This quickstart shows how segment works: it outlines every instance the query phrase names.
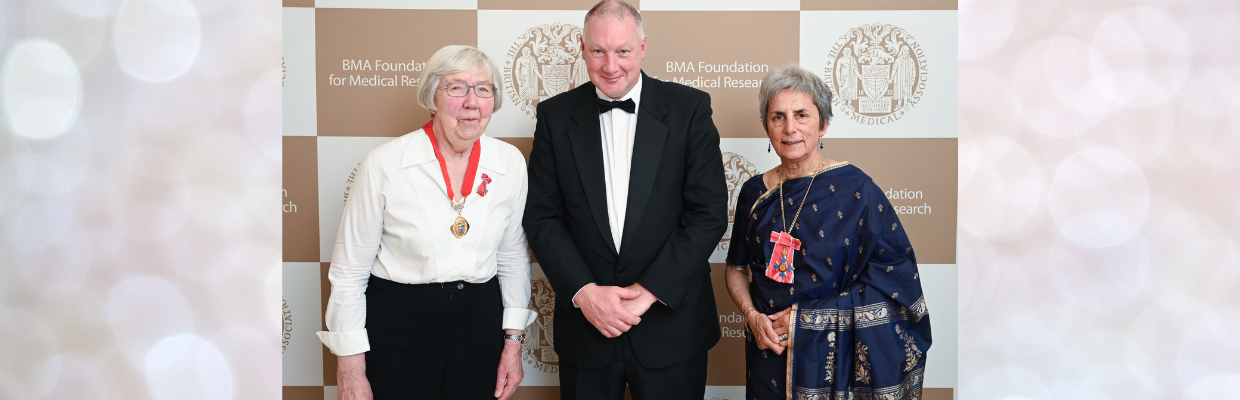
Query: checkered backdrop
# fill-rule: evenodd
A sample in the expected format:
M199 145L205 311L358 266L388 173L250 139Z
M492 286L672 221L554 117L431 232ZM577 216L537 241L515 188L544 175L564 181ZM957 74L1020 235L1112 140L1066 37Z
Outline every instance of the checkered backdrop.
M765 72L795 62L822 75L837 95L823 155L854 163L871 175L893 201L918 252L926 299L934 322L934 344L928 352L924 399L954 399L957 386L957 10L956 1L866 0L671 1L644 0L631 2L641 10L648 39L643 71L653 77L697 87L711 93L729 189L778 164L778 158L768 150L757 109L757 86ZM528 155L534 128L533 110L538 102L589 80L578 68L577 40L584 15L595 0L455 0L283 0L283 394L286 399L335 399L335 359L314 334L324 328L323 313L330 289L326 276L331 248L354 170L370 149L422 126L430 114L416 104L415 93L426 58L446 44L477 45L499 65L505 84L503 109L493 115L487 134L513 144ZM729 237L724 236L711 259L723 339L710 352L706 399L743 399L743 319L723 288L723 263ZM514 399L558 399L558 359L545 332L552 328L550 287L535 262L532 307L540 313L523 353L526 376Z

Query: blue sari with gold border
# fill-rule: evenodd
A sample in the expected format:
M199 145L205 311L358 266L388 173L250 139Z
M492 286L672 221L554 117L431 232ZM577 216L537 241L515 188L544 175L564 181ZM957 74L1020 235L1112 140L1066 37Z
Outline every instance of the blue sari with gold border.
M920 283L914 251L890 202L870 177L851 164L837 163L818 173L812 183L809 175L786 180L783 185L784 215L793 236L802 243L794 255L794 281L790 284L780 283L764 275L774 247L770 233L782 231L779 187L767 191L760 175L751 178L740 190L727 262L730 267L751 269L750 293L759 312L769 315L792 307L788 350L783 357L759 348L750 333L746 339L747 399L920 399L926 352L931 344L930 322ZM809 193L796 224L791 221L808 189Z

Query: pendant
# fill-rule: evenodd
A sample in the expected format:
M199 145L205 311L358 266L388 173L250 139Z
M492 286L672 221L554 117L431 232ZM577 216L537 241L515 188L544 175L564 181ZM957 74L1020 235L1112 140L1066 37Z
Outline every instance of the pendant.
M771 258L765 271L765 275L775 281L788 284L793 283L795 269L793 265L793 258L789 254L790 250L801 249L801 241L792 237L788 232L772 232L770 241L775 243Z
M458 216L455 220L451 227L451 231L453 235L457 238L461 238L468 233L470 227L468 222L462 217Z

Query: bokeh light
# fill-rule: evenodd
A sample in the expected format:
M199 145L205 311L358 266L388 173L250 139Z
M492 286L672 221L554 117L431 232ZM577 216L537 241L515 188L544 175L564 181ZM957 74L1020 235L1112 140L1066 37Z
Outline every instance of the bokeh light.
M967 0L959 3L959 146L960 394L961 399L1201 399L1226 397L1240 381L1240 227L1240 52L1240 4L1228 1L1097 1ZM0 5L0 277L0 399L268 399L279 397L280 215L276 211L280 178L279 3L238 0L10 0Z
M55 399L108 400L116 398L116 389L109 377L110 371L103 364L76 354L64 354L50 357L37 365L39 385L35 394L42 398Z
M215 347L208 342L194 335L187 334L168 337L155 345L146 355L144 365L147 384L153 400L227 400L233 397L233 386L231 372L223 357Z
M167 336L193 331L193 315L189 304L182 293L165 279L150 276L129 278L119 283L111 292L108 299L108 318L113 338L121 352L135 365L140 365L148 350L157 342Z
M1142 171L1125 155L1117 151L1098 149L1084 149L1065 160L1058 167L1050 188L1048 205L1053 219L1061 234L1074 242L1093 247L1103 247L1115 245L1134 235L1144 220L1148 211L1150 198L1149 185Z
M66 53L70 55L79 68L85 67L93 61L102 47L106 34L105 4L97 0L60 0L56 1L33 2L28 6L25 17L25 33L30 36L45 38L62 46Z
M1235 49L1240 42L1240 5L1223 1L1126 2L1122 1L1058 2L1016 1L961 1L960 186L960 378L962 399L1188 399L1233 397L1231 387L1240 381L1240 356L1234 332L1240 331L1240 250L1240 187L1240 76ZM1017 16L1010 26L1000 26L1010 12Z
M19 42L11 47L0 68L0 101L3 105L3 113L11 133L33 139L47 139L64 133L76 119L82 99L82 82L74 60L65 50L55 43L38 39Z
M189 0L126 0L119 9L113 23L113 40L116 56L122 68L134 78L152 82L162 82L177 78L190 68L198 54L201 38L201 28L197 12Z
M9 0L0 2L0 277L0 381L0 399L271 399L280 397L278 317L269 310L280 302L265 297L273 273L279 288L279 112L279 80L269 77L280 65L280 3L235 0Z

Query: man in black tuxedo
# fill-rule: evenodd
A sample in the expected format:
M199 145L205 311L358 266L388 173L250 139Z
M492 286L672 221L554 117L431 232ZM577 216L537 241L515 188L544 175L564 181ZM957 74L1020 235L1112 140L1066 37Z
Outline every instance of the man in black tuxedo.
M555 348L560 357L561 399L621 399L626 383L635 399L703 399L706 374L706 353L720 338L708 258L726 229L727 195L719 147L719 135L713 123L709 94L689 87L650 78L639 70L646 46L639 12L622 1L604 0L587 13L581 47L591 82L541 102L537 108L537 124L529 168L529 192L523 224L533 251L557 295L554 326Z

